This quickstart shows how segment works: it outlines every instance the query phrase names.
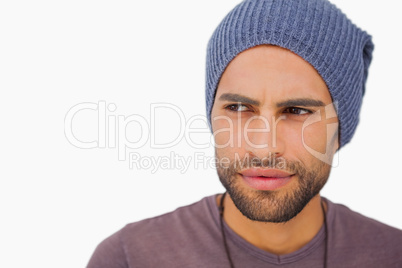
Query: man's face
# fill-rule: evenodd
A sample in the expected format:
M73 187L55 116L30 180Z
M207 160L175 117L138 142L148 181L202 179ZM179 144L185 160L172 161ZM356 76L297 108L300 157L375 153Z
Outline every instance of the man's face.
M330 94L324 81L314 68L299 56L283 48L263 44L240 53L227 67L218 86L211 114L215 143L215 152L218 162L217 169L220 180L227 190L237 208L249 219L267 222L285 222L297 215L314 196L318 194L326 182L330 173L332 158L338 147L337 119ZM265 173L257 173L265 169Z

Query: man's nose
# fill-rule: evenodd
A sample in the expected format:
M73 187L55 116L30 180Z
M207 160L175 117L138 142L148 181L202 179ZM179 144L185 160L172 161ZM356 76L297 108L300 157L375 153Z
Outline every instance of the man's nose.
M249 119L244 126L243 132L245 143L245 147L247 151L251 152L257 156L261 158L266 157L269 155L274 155L279 156L283 154L285 147L283 136L281 133L280 122L284 117L272 115L264 115L266 116L259 115Z

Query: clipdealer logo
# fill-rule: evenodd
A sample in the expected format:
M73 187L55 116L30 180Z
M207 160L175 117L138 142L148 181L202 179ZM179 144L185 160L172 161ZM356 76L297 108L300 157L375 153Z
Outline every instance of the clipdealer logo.
M188 118L178 106L170 103L150 103L150 120L139 114L121 115L116 113L117 105L102 100L97 103L85 102L74 105L67 112L64 119L64 133L67 140L70 144L78 148L85 149L103 148L116 149L119 161L128 161L130 169L151 169L154 173L158 168L167 169L178 169L182 172L191 166L191 160L194 164L194 169L201 166L200 153L196 153L190 159L170 151L169 156L151 156L141 155L137 150L145 146L151 149L167 149L175 147L184 139L191 148L197 149L220 148L241 146L241 140L243 136L248 146L254 148L267 148L269 144L253 144L248 137L249 133L262 132L266 133L271 132L272 136L271 146L275 147L277 138L276 127L281 120L286 120L286 116L282 115L278 118L272 118L272 127L266 118L259 116L250 117L245 123L244 128L235 130L233 119L226 116L217 116L212 120L227 120L229 127L217 130L211 135L206 115L194 115ZM302 144L309 153L318 159L334 167L339 164L339 153L333 158L331 147L334 141L329 135L338 129L338 123L327 123L326 152L319 152L310 147L305 141L305 130L312 124L337 117L336 110L336 102L325 106L322 114L320 109L304 121L301 131ZM157 142L156 135L156 124L157 118L168 111L173 112L179 120L179 127L171 127L178 132L174 138L165 143ZM97 118L97 136L88 141L76 135L74 129L74 119L81 113L86 112L95 113ZM141 131L135 131L140 137L134 141L128 137L128 127L133 125L139 126ZM228 140L225 144L215 144L215 135L227 131ZM253 129L249 127L251 120L264 120L265 128ZM213 166L216 161L204 154L205 161L201 164L204 168ZM205 134L204 138L201 143L192 137L193 134ZM192 127L196 121L201 121L205 127L199 128ZM235 124L241 124L241 117L239 116Z

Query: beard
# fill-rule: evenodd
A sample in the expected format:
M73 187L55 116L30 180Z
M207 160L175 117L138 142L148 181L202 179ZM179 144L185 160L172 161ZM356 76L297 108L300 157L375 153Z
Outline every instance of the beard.
M319 193L327 181L330 173L331 166L319 160L315 161L308 169L302 162L286 160L282 157L270 156L263 159L254 156L250 158L248 154L242 159L237 158L224 166L217 164L217 172L220 180L230 196L238 210L246 217L250 220L264 222L281 223L289 221L302 211L305 206L309 203L311 199ZM276 191L251 189L245 186L239 173L240 169L253 168L251 167L272 168L289 172L296 175L292 179L296 180L296 188L288 189L280 189ZM215 150L216 159L220 164L221 160Z

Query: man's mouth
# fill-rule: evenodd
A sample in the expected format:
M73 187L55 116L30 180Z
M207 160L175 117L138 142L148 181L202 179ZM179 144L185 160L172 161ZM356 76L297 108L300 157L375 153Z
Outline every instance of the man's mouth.
M251 169L245 169L239 172L246 184L252 188L259 190L275 190L282 187L288 183L292 178L295 174L283 170L273 169L249 168Z

